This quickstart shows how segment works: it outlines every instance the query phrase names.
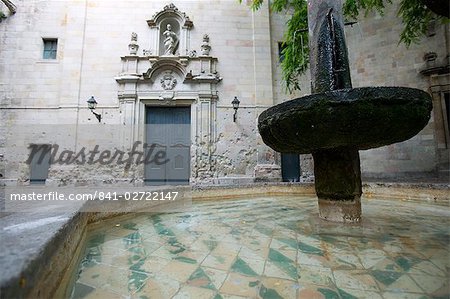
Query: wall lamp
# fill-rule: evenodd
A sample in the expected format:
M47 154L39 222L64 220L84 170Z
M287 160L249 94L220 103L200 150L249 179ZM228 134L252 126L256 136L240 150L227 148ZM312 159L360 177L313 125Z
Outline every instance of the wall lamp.
M97 105L97 101L95 100L94 96L90 96L92 97L87 101L88 105L88 107L91 111L96 117L99 122L101 122L101 118L102 118L101 114L99 114L93 111L95 110Z
M235 96L232 102L232 106L234 110L233 121L234 122L236 122L237 112L237 111L239 107L240 102L237 97L238 96Z

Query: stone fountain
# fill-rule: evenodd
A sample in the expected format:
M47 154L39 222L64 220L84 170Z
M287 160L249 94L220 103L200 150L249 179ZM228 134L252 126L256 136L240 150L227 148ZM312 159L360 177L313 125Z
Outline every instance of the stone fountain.
M284 153L312 154L314 159L315 189L318 197L319 215L322 219L338 222L356 223L361 221L361 199L362 191L359 151L387 145L409 139L418 133L428 123L432 106L431 98L428 93L418 89L402 87L374 87L352 88L347 51L343 27L342 4L340 0L308 0L308 11L310 60L312 95L306 96L285 102L270 108L261 113L258 120L258 127L264 143L276 151Z

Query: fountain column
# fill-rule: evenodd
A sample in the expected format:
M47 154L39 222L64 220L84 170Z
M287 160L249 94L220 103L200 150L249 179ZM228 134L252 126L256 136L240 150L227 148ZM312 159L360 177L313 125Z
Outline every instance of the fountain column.
M308 0L308 17L311 79L311 90L313 94L322 93L342 89L352 88L344 30L344 25L341 0ZM318 149L312 152L314 160L315 184L316 193L318 197L319 213L320 218L332 221L353 223L361 221L361 204L360 199L362 192L359 152L355 147L338 147L328 149Z
M352 88L345 39L341 0L309 0L308 9L310 48L310 59L312 94L276 105L262 112L258 118L258 129L265 144L279 152L303 154L312 153L315 166L315 185L319 208L319 216L323 219L338 222L356 223L361 221L361 203L360 198L362 194L359 149L369 149L407 140L422 130L429 121L432 108L431 98L428 93L418 89L402 87L370 87Z

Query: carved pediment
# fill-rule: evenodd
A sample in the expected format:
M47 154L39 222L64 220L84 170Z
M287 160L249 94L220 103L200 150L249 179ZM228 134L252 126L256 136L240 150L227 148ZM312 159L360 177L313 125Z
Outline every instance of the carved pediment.
M160 11L154 14L151 19L147 21L148 26L153 27L155 27L159 25L163 19L170 17L174 17L178 19L182 25L189 28L193 27L193 23L190 19L184 12L180 12L176 6L172 3L170 4L165 6L162 11Z
M150 68L143 74L143 78L152 82L154 82L157 75L163 71L169 71L179 73L183 78L187 72L185 67L180 59L175 57L169 58L160 59L157 57L149 59L150 64Z
M164 71L174 71L181 76L183 83L199 83L201 82L218 84L222 79L216 69L217 58L212 57L203 56L201 57L149 57L150 64L150 68L143 74L143 78L152 82L155 82L157 76ZM206 68L198 72L194 72L192 70L186 71L190 68L198 69L202 67Z

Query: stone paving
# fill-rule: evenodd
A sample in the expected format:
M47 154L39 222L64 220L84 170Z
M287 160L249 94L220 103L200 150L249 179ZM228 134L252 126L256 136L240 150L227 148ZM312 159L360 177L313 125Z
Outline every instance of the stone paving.
M102 227L93 229L88 233L86 245L76 272L75 282L71 294L72 298L299 298L448 298L450 294L449 284L450 274L450 210L447 202L439 203L375 199L363 199L363 222L359 225L345 225L326 222L318 219L316 198L308 197L277 196L230 200L197 202L186 212L156 215L139 213L130 218L106 222Z

